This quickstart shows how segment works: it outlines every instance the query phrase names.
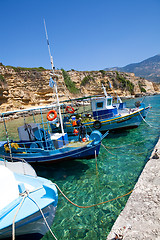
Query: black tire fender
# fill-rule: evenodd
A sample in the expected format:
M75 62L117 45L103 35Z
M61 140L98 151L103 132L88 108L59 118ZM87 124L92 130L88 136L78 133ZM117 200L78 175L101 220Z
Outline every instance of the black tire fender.
M101 127L101 122L97 120L93 123L93 127L96 129L100 129Z

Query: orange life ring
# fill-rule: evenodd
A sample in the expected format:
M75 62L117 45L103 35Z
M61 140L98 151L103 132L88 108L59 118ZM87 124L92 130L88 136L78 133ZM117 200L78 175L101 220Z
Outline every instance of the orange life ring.
M49 121L53 121L57 116L57 112L54 110L50 110L47 114L47 120ZM51 119L50 114L54 114L54 115Z
M79 132L77 129L76 130L75 128L73 132L75 136L78 136Z
M73 107L69 106L67 106L66 109L67 112L70 113L74 113L75 111ZM72 110L69 110L70 109Z

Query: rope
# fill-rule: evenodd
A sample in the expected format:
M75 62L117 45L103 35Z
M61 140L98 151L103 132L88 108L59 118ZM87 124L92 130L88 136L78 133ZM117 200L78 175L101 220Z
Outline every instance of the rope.
M57 188L60 192L66 199L68 201L73 205L79 208L89 208L104 204L118 199L126 196L132 193L133 189L129 192L125 194L109 200L99 203L88 206L80 206L74 203L68 198L67 197L58 186L57 184L53 183Z
M118 155L111 153L101 142L102 145L105 149L107 151L111 154L116 156ZM138 153L134 153L134 155L139 155L147 153L145 152L142 152ZM153 151L154 148L153 147L150 151L149 149L149 152Z
M158 127L153 126L146 121L143 117L141 113L139 112L140 115L143 121L148 125L153 128L160 128Z
M116 156L118 155L111 153L101 142L101 144L105 150L109 152L111 154Z
M57 239L50 227L45 217L43 212L36 201L32 198L29 196L27 197L34 202L40 211L43 218L45 222L45 223L53 237L56 239L54 240L58 240Z
M27 193L25 194L24 194L23 198L20 204L18 209L17 210L16 214L14 216L12 226L12 240L15 240L15 220L18 213L23 203L25 198L27 197Z
M140 143L152 140L153 139L155 138L148 138L150 139L145 139L141 141L137 141L133 143L122 145L114 147L108 147L108 146L105 148L112 149L123 148L124 147L137 144L138 143Z
M95 154L96 166L96 172L98 175L98 168L97 163L97 159L96 148L95 150Z
M57 240L57 239L51 229L45 217L43 212L36 201L28 195L30 194L28 193L31 193L43 188L44 187L40 187L40 188L35 189L31 191L27 191L23 194L20 195L24 197L23 198L21 202L20 203L19 208L18 208L16 213L13 219L12 228L12 240L15 240L15 220L18 213L26 197L27 197L34 202L40 211L43 218L45 222L45 223L52 235L55 239L56 240Z

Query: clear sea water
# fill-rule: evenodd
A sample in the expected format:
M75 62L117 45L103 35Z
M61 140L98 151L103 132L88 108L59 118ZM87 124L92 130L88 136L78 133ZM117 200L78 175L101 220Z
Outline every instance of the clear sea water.
M149 96L144 99L144 103L147 105L151 104L152 107L149 112L146 119L147 123L143 122L138 128L109 134L107 138L102 142L105 147L101 146L100 153L97 159L97 164L95 159L87 160L77 160L69 162L62 162L58 164L44 167L38 166L35 169L39 175L47 178L56 183L70 200L78 205L86 206L106 201L122 195L132 190L146 163L160 135L160 95L156 95L154 96ZM129 195L99 206L85 209L75 207L70 203L59 193L59 197L55 220L51 228L58 240L62 239L71 240L78 240L82 239L89 240L105 240L116 219L126 204ZM141 99L131 99L127 101L127 106L133 106L135 101L142 100ZM54 239L49 232L43 238L43 240ZM0 136L4 136L4 132L0 126ZM13 128L12 123L9 128Z

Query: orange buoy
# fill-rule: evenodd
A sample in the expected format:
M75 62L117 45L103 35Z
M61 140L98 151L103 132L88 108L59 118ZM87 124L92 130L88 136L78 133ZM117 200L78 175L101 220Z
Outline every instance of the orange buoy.
M82 137L82 141L85 142L87 140L85 136L83 139Z
M75 111L73 107L69 106L67 106L66 109L67 112L70 113L74 113ZM70 111L70 109L71 109L71 110Z
M73 132L75 136L78 136L79 132L77 129L76 130L75 128Z
M73 126L77 126L77 122L75 121L73 121L72 124Z
M57 119L57 112L54 110L50 110L47 114L47 120L49 121L53 121L56 117ZM50 117L50 114L54 114L54 116L52 117Z

